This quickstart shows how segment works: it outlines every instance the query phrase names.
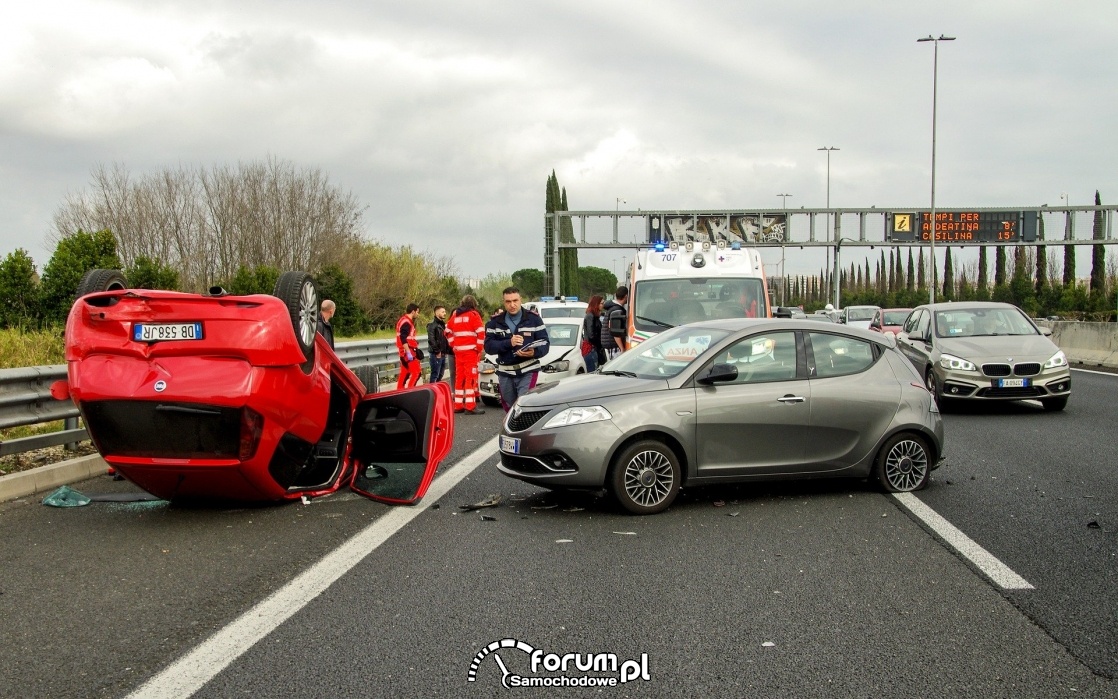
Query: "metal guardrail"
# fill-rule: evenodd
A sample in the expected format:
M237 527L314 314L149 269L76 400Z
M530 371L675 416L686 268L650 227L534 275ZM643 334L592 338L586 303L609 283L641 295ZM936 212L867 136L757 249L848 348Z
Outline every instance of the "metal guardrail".
M60 420L65 420L64 430L0 442L0 457L63 444L73 449L79 441L89 440L89 436L84 426L79 426L79 412L72 400L57 401L50 393L50 384L67 378L67 368L64 364L0 370L0 429L40 424ZM343 362L352 369L361 366L372 366L376 368L378 376L385 381L395 381L399 374L399 359L393 339L336 343L335 351ZM426 337L417 337L421 349L427 350ZM424 361L424 372L428 367Z

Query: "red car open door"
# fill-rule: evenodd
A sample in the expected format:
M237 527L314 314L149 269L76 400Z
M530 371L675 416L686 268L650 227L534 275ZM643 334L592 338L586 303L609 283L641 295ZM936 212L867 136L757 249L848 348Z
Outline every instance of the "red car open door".
M359 401L354 416L350 459L354 468L350 486L352 490L375 500L390 504L414 504L425 494L441 461L449 453L453 439L452 395L447 384L440 382L400 392L367 395Z

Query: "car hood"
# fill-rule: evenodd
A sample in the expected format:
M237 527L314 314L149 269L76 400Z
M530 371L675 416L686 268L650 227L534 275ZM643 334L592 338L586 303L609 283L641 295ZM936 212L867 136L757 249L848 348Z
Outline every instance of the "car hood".
M611 375L585 374L567 378L559 382L546 383L538 385L531 391L518 399L518 404L524 409L555 405L562 403L578 403L621 395L664 390L668 388L667 382L659 379L642 379Z
M868 330L871 322L871 320L858 321L849 321L845 324L849 327L859 328Z
M1059 348L1047 337L1039 335L1032 336L1007 335L960 338L944 338L939 341L941 352L952 354L972 361L979 360L987 360L1005 362L1011 359L1018 362L1027 359L1044 362L1057 352Z
M549 352L544 356L540 358L540 362L545 365L563 359L574 361L578 358L578 348L567 346L551 346Z

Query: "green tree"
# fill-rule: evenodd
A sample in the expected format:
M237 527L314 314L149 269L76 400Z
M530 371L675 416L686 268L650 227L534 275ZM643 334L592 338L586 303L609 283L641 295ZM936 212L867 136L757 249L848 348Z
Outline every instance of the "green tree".
M519 288L524 299L537 299L547 294L545 287L545 275L543 271L537 269L525 268L512 273L511 277L513 285Z
M922 297L927 291L927 287L925 265L923 252L922 248L918 254L917 289Z
M129 288L148 289L180 290L180 276L176 270L158 261L153 260L145 256L140 256L135 259L134 264L125 270L125 274Z
M0 265L0 327L9 328L29 328L35 325L39 297L38 280L33 260L24 248L19 248L7 255Z
M990 299L990 293L988 275L988 257L987 253L988 247L984 245L979 248L978 270L974 294L975 300L986 301Z
M51 259L44 268L40 290L40 314L46 324L63 324L72 305L78 285L87 271L93 269L120 269L121 265L117 255L115 238L110 231L104 230L94 233L79 231L60 240Z
M605 296L611 295L617 290L618 280L612 271L604 268L592 266L579 267L578 276L580 285L579 296L580 300L587 301L592 295L599 294Z
M560 293L565 296L578 296L580 286L579 281L578 252L577 248L567 248L560 251ZM576 243L573 231L573 225L570 217L561 217L560 222L560 241L564 243ZM565 188L563 188L560 197L560 211L568 211L567 196Z
M1091 310L1096 311L1109 310L1109 305L1106 296L1105 246L1100 244L1092 245L1092 265L1090 281ZM1101 210L1095 210L1092 239L1097 240L1105 240L1105 212ZM1101 206L1101 195L1096 189L1095 198L1095 206Z
M908 252L908 258L906 280L906 285L905 287L908 292L913 292L915 288L916 276L912 249L910 248Z
M1010 285L1012 296L1012 302L1030 315L1035 315L1038 309L1035 292L1029 272L1025 246L1015 246L1014 270Z
M948 301L954 299L955 292L954 285L954 277L951 248L947 247L945 250L945 257L943 277L943 300Z
M335 314L330 321L337 337L350 337L369 333L372 329L371 321L354 296L353 280L337 265L328 265L314 277L321 300L329 299L335 303ZM454 303L443 303L453 308Z
M994 281L995 287L1005 285L1007 281L1006 256L1005 247L1000 245L995 248L995 276Z
M222 285L225 290L234 295L271 294L280 275L280 271L274 267L264 265L250 268L241 265L232 278Z
M1048 278L1048 270L1046 246L1041 245L1036 248L1036 270L1034 279L1037 298L1043 308L1044 300L1047 296ZM1044 216L1038 216L1038 236L1039 240L1045 240L1044 220ZM1047 309L1045 306L1044 311L1047 316Z

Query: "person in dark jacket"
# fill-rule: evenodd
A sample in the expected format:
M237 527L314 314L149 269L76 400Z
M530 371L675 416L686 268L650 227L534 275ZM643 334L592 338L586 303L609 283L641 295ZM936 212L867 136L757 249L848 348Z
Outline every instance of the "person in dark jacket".
M446 325L447 309L441 305L436 305L433 312L434 318L427 326L428 350L430 354L430 383L435 383L441 380L446 366L447 357L450 352L450 348L446 333Z
M595 295L590 298L582 326L582 336L583 344L580 350L590 349L583 353L587 373L596 371L605 358L605 354L601 339L602 324L600 316L602 309L603 296Z
M627 310L625 305L628 295L628 288L620 285L615 292L615 299L608 301L603 305L601 327L601 343L608 357L628 349L627 326ZM619 319L622 331L618 333L611 332L610 319Z
M497 372L503 409L508 412L519 396L527 392L535 385L541 365L538 358L546 355L550 347L548 335L541 317L535 312L522 307L520 292L516 287L508 287L503 292L503 309L490 318L485 327L484 349L486 354L497 355Z
M334 314L336 309L336 305L332 300L326 299L321 302L319 319L317 325L317 332L325 338L331 348L335 346L333 329L330 320Z

